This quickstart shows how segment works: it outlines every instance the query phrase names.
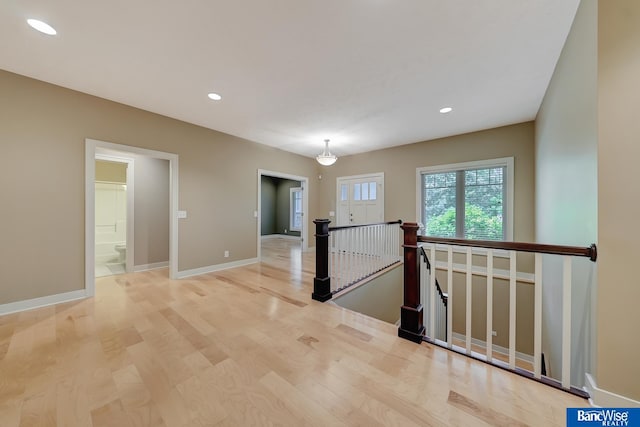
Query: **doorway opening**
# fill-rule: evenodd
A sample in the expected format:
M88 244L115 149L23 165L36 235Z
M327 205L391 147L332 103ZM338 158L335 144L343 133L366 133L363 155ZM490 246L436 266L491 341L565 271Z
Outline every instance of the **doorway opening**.
M134 159L126 157L118 157L104 154L96 153L95 170L95 276L100 277L133 271L134 235L134 217L133 213L134 199Z
M178 156L174 154L128 146L90 139L85 139L85 292L87 296L95 296L97 226L96 203L105 201L96 199L102 196L96 194L96 160L105 160L114 162L127 163L126 183L126 230L125 249L122 254L124 261L124 268L127 273L140 269L157 268L161 265L148 264L140 266L134 266L134 210L133 171L135 160L148 161L162 160L165 168L168 160L168 171L164 174L168 187L167 202L162 210L166 209L167 213L165 231L168 227L168 234L165 238L168 242L168 262L159 263L169 267L169 277L176 280L178 271ZM120 223L120 234L114 233L114 239L121 237L124 224ZM144 232L147 221L141 221L143 227L136 231ZM135 253L144 252L145 245L141 245ZM161 215L150 215L153 220ZM114 251L120 255L114 244ZM122 221L121 215L116 221ZM141 180L139 184L143 184L145 180Z
M258 260L262 259L262 243L268 240L275 239L295 241L301 251L308 251L308 226L307 222L308 202L307 192L308 186L308 177L299 176L283 173L258 169L258 195L256 216L257 220L257 248ZM290 241L288 246L293 245Z

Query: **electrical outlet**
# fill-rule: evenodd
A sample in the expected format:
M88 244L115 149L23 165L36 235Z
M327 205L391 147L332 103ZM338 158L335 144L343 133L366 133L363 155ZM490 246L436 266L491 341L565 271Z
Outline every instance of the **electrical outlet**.
M285 227L284 232L286 234L287 234L287 230Z
M229 257L229 251L227 250L225 251L224 252L224 257L227 258Z
M492 336L497 336L497 331L493 330L492 332Z

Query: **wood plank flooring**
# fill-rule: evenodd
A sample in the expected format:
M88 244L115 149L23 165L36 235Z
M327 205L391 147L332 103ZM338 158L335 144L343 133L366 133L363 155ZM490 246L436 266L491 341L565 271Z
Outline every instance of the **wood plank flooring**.
M425 343L418 345L398 338L395 326L331 305L310 300L313 272L313 254L302 254L292 241L265 241L262 263L176 281L169 280L165 270L98 278L95 298L0 317L0 426L269 426L273 425L370 426L565 426L565 407L587 406L587 401Z

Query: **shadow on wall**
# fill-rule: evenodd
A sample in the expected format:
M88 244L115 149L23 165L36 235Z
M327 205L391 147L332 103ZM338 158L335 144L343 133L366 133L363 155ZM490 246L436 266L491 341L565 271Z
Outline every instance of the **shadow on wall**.
M400 314L400 308L403 303L403 265L399 264L387 271L364 284L336 298L332 299L337 305L389 323L394 324L399 320Z

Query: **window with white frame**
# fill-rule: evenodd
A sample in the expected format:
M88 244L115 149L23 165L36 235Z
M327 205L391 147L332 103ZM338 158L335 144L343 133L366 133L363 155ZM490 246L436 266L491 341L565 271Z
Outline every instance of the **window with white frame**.
M302 225L302 188L298 187L290 188L290 230L295 231L301 231Z
M498 159L422 168L417 168L418 196L418 217L423 225L425 235L440 237L482 240L512 240L513 188L513 158Z

